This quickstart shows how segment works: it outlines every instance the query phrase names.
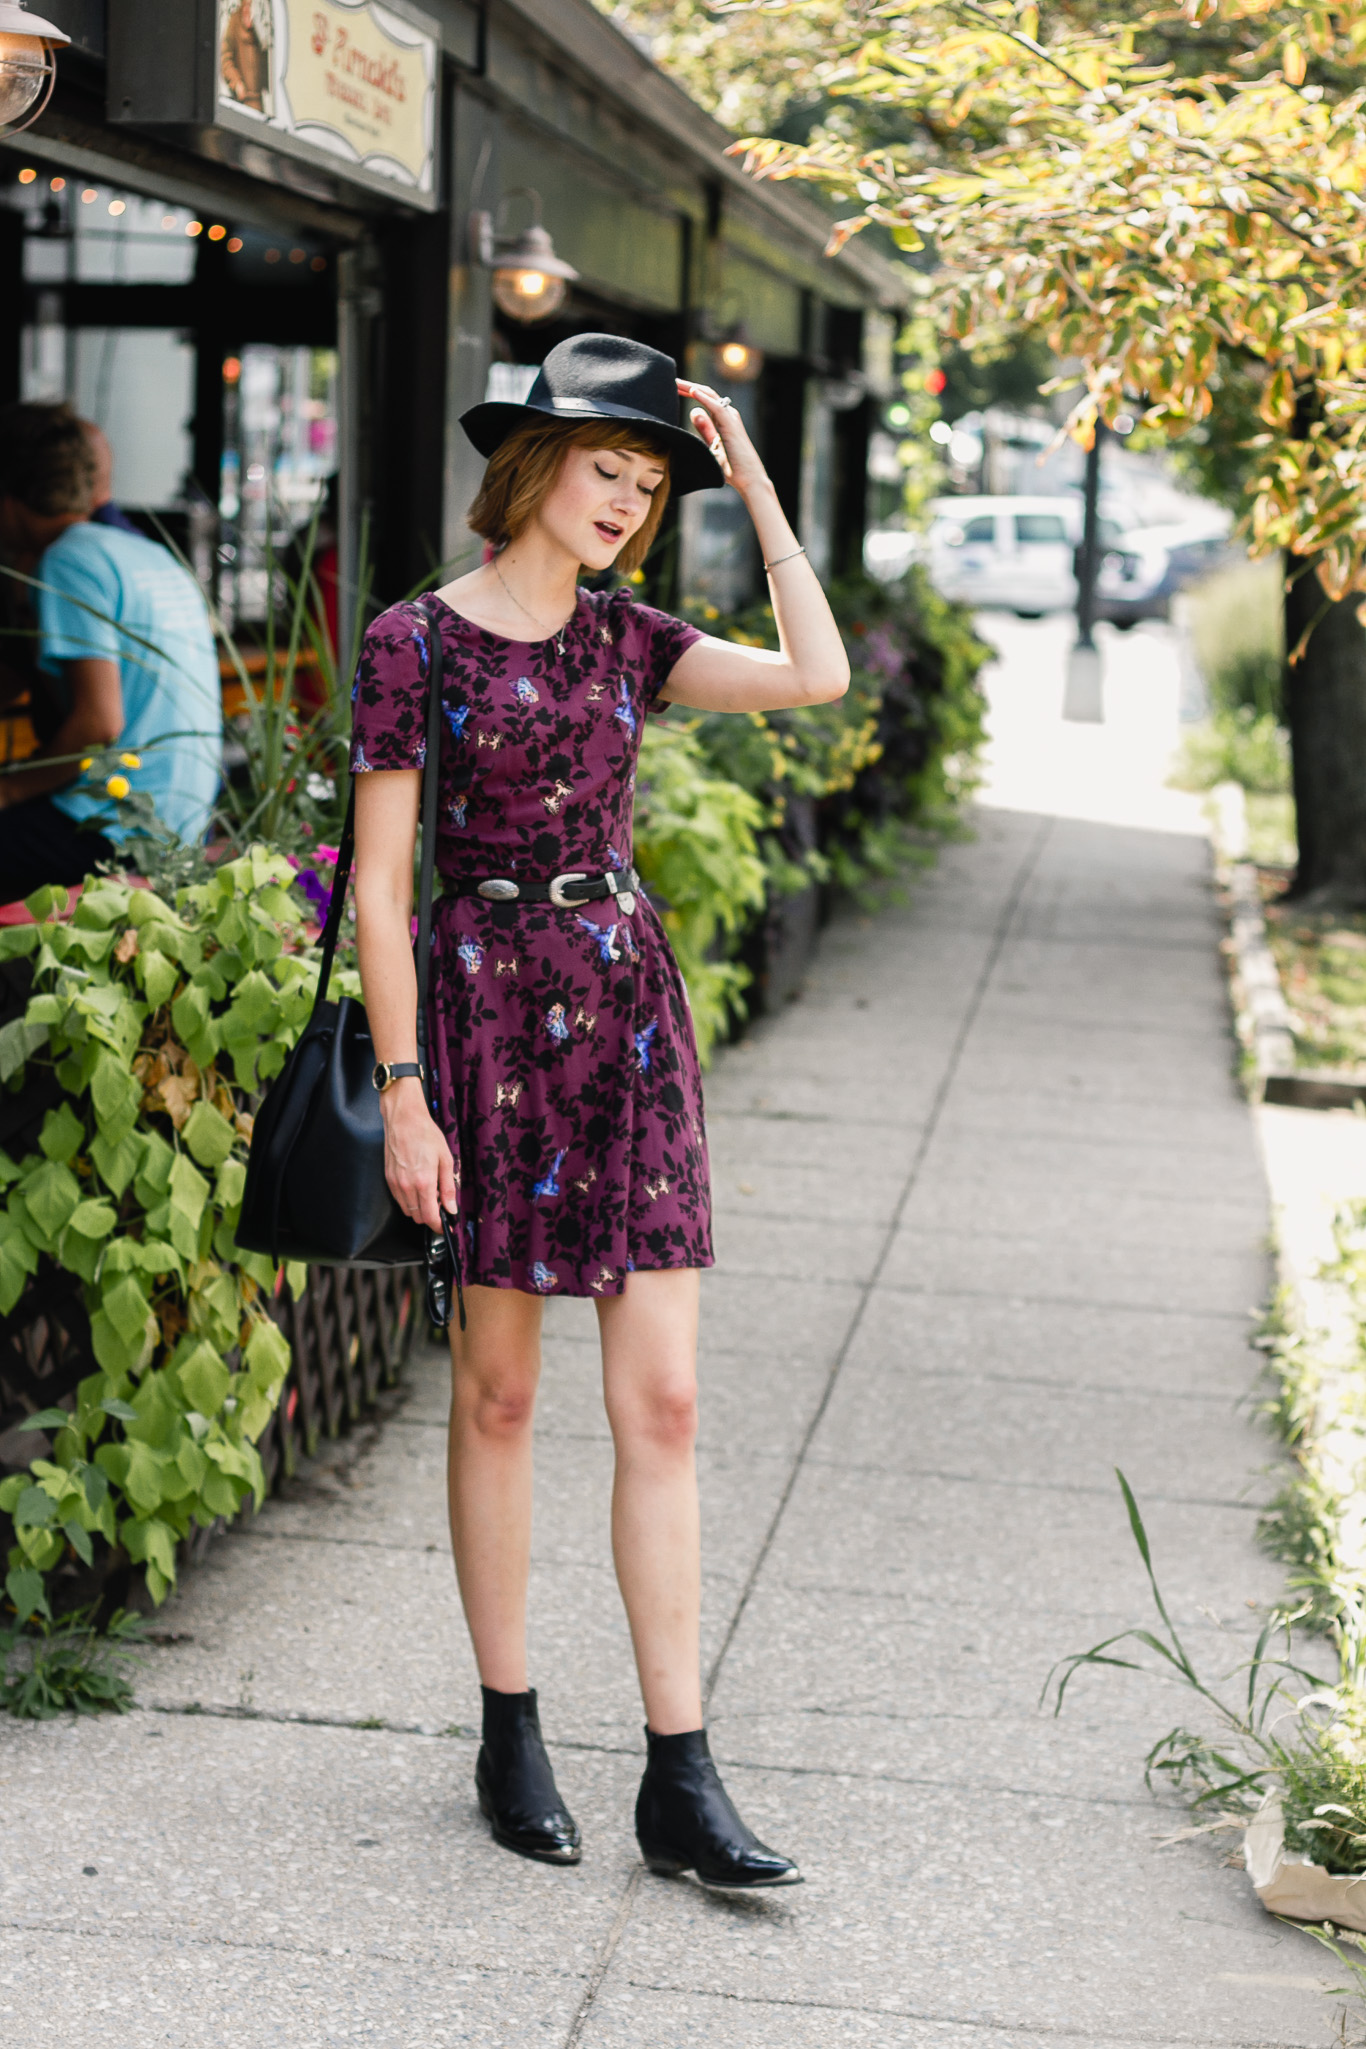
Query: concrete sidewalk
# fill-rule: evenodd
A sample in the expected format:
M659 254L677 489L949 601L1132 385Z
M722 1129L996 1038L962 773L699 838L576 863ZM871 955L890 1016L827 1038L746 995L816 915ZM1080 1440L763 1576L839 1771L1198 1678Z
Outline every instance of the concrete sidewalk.
M993 797L904 907L831 927L805 999L717 1062L708 1086L721 1263L704 1285L705 1642L714 1744L743 1811L764 1837L802 1860L803 1889L732 1902L642 1872L630 1824L644 1744L606 1533L610 1461L589 1304L550 1303L533 1588L533 1669L561 1783L588 1841L581 1868L550 1871L495 1849L472 1801L477 1689L452 1586L443 1511L445 1369L424 1359L383 1426L362 1431L186 1579L126 1720L0 1729L0 2039L30 2049L469 2043L584 2049L817 2049L856 2043L988 2049L1324 2043L1323 1954L1261 1913L1241 1875L1205 1843L1160 1846L1183 1822L1143 1790L1142 1756L1189 1702L1118 1672L1084 1679L1058 1722L1036 1708L1053 1661L1150 1612L1112 1470L1120 1463L1139 1493L1172 1609L1213 1671L1227 1670L1280 1581L1253 1541L1272 1450L1248 1418L1248 1311L1266 1294L1266 1201L1249 1114L1236 1088L1208 856L1192 803L1161 790L1178 686L1173 648L1159 631L1109 641L1111 724L1067 730L1059 722L1061 627L1000 626Z

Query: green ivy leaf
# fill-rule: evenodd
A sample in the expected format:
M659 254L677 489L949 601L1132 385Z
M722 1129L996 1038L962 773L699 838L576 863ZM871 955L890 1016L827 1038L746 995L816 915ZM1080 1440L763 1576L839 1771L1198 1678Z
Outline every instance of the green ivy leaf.
M234 1128L214 1105L201 1099L194 1106L181 1132L182 1139L199 1166L209 1168L219 1168L232 1151L236 1136Z
M162 1476L168 1455L162 1450L142 1442L130 1441L128 1445L128 1464L122 1483L122 1491L133 1506L149 1513L159 1506L163 1498Z
M146 1324L133 1339L126 1339L101 1307L91 1316L91 1341L96 1361L113 1375L119 1379L140 1369L147 1346Z
M56 1514L56 1506L51 1496L41 1487L28 1485L20 1495L13 1511L14 1523L34 1527L44 1527L54 1522Z
M109 1051L102 1051L97 1059L91 1081L91 1095L102 1132L110 1144L116 1145L135 1125L141 1101L141 1086L135 1075Z
M142 1157L142 1143L133 1133L126 1134L116 1143L111 1143L106 1133L100 1130L88 1148L89 1156L111 1193L117 1198L121 1197L137 1169Z
M106 1237L113 1229L117 1220L117 1214L112 1204L100 1198L89 1198L79 1203L70 1220L67 1229L87 1239L100 1240Z
M157 1009L169 1000L178 980L178 972L175 962L162 951L139 953L137 960L138 978L150 1005Z
M67 1520L62 1525L62 1530L84 1563L90 1567L93 1563L93 1549L89 1533L75 1520Z
M87 1464L80 1475L87 1503L92 1513L98 1513L109 1493L109 1477L98 1465Z
M173 1219L177 1214L183 1216L196 1230L209 1194L209 1184L205 1178L182 1152L175 1156L169 1180L169 1195Z
M226 1159L218 1170L214 1190L215 1201L224 1210L234 1210L240 1205L245 1187L246 1171L245 1163L237 1159Z
M66 1225L80 1200L80 1186L75 1176L66 1165L53 1161L39 1168L26 1178L22 1193L25 1208L34 1222L51 1242Z
M208 1343L200 1341L178 1367L180 1386L190 1406L205 1417L212 1418L218 1413L231 1385L231 1377L219 1357Z
M16 1610L16 1619L21 1628L36 1612L51 1620L51 1612L47 1602L41 1573L29 1566L17 1567L9 1569L6 1578L6 1591Z
M53 1407L39 1411L25 1418L17 1427L20 1431L33 1430L47 1431L66 1427L72 1423L73 1419L70 1413L62 1409Z
M279 1328L270 1318L259 1318L254 1322L243 1351L243 1362L253 1386L263 1394L285 1378L290 1362L290 1346Z
M167 1582L173 1582L175 1575L175 1533L166 1523L157 1518L150 1517L146 1519L129 1519L120 1524L120 1539L128 1553L135 1561L155 1564Z
M138 1421L138 1411L125 1401L115 1397L110 1397L101 1401L98 1406L101 1411L112 1418L126 1423Z
M130 1343L141 1336L145 1329L149 1308L148 1300L138 1281L130 1274L124 1274L115 1279L113 1286L104 1289L101 1307L121 1336Z
M151 1131L141 1134L142 1160L136 1174L135 1193L146 1208L151 1209L159 1196L164 1196L169 1188L172 1169L177 1156L173 1148L158 1132Z
M39 1253L18 1226L17 1221L7 1214L0 1213L0 1315L7 1315L17 1303L29 1276L37 1270Z
M48 1024L28 1017L12 1019L0 1028L0 1083L6 1083L23 1068L30 1057L47 1043L49 1035Z
M56 1109L49 1111L44 1120L39 1141L41 1149L48 1159L67 1165L80 1148L85 1138L84 1126L73 1110L69 1102L64 1101Z

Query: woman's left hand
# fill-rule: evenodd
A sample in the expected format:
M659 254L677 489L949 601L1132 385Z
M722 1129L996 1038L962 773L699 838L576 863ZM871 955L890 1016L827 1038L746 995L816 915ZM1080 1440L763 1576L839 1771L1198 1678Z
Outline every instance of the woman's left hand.
M710 387L678 379L677 388L684 398L693 402L689 408L690 420L721 467L727 479L741 495L770 480L735 406Z

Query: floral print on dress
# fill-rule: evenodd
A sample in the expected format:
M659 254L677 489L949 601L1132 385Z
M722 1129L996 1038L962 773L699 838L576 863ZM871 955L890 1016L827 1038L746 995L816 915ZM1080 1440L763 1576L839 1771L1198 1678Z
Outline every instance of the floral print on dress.
M431 971L431 1040L438 1118L460 1165L465 1281L541 1294L617 1295L630 1271L712 1264L709 1179L701 1087L686 992L657 914L642 891L629 918L612 897L567 909L448 896L436 904ZM445 880L498 876L543 881L572 870L597 875L629 866L636 764L645 717L658 710L671 668L697 636L696 629L617 594L583 593L562 642L514 643L486 632L434 600L444 640L444 691L437 868ZM365 634L354 704L352 767L357 772L415 768L426 727L429 621L415 604L386 611Z

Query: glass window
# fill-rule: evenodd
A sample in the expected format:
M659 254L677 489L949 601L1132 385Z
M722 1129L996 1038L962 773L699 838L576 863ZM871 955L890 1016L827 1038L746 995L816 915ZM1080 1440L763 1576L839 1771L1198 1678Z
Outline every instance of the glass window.
M1057 514L1015 514L1014 519L1017 544L1046 543L1066 543L1068 536L1064 520Z
M986 515L973 518L964 523L961 530L964 544L993 544L995 537L995 521L993 516Z

